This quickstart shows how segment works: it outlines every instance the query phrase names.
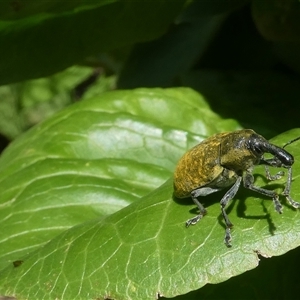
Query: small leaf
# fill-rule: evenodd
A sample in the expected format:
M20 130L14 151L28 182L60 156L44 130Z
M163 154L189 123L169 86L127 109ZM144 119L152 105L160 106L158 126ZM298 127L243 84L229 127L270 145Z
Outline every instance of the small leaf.
M37 78L47 76L62 70L83 60L87 57L98 53L105 52L136 43L153 39L164 33L184 6L185 0L168 1L164 0L158 1L131 1L127 0L77 1L69 4L58 1L42 1L37 4L33 1L7 1L1 1L0 6L3 10L0 22L0 47L1 51L0 62L1 69L0 76L0 84L5 84L20 81L31 78Z
M266 39L270 41L291 42L299 42L300 25L299 18L300 17L299 10L300 6L299 1L289 0L273 0L265 2L264 1L254 0L252 3L252 12L254 21L257 28L262 36Z
M73 66L65 70L50 77L31 80L3 86L0 86L0 98L4 100L0 102L0 132L13 139L14 139L29 128L45 119L51 115L72 103L75 87L93 73L93 68L78 66ZM104 91L104 84L110 80L103 76L100 81L101 81L102 90L98 89L98 95Z

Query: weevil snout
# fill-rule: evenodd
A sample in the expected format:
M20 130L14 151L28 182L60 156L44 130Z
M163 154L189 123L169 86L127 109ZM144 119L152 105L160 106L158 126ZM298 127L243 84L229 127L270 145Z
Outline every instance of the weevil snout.
M273 161L272 161L271 165L275 167L282 167L289 168L293 165L294 161L294 160L293 156L282 148L276 146L270 143L261 136L255 133L250 137L248 144L248 146L256 156L260 157L261 155L261 158L264 153L269 153L273 155L274 155ZM270 159L269 162L271 162Z
M276 167L282 167L289 168L293 165L294 161L294 157L289 153L283 149L272 145L275 150L275 151L269 152L274 155L274 158L276 162L277 162Z
M286 152L284 154L277 158L280 160L284 167L291 167L293 165L294 161L294 159L292 155Z

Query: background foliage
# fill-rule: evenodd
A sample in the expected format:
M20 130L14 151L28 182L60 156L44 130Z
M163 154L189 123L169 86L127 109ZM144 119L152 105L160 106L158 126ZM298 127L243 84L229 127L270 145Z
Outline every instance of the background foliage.
M201 225L186 230L182 224L194 211L192 203L175 202L171 199L172 185L170 180L160 187L172 174L175 164L182 153L205 137L217 132L249 126L268 138L298 126L299 72L299 2L295 0L249 1L112 1L9 1L0 2L0 103L1 107L0 130L4 142L17 138L0 158L0 219L2 229L0 235L0 295L15 296L20 299L33 297L82 298L144 299L162 296L189 299L245 298L289 298L297 292L297 265L298 249L282 254L299 245L299 213L286 205L283 216L275 214L271 201L242 190L227 210L234 224L234 247L229 250L222 244L223 230L218 204L221 194L211 196L206 205L210 212ZM298 184L299 154L297 143L287 148L296 158L292 195L296 199L300 199ZM274 142L280 146L300 133L296 130L277 137ZM259 186L266 186L262 170L258 167L256 181ZM200 95L188 88L152 89L152 87L187 86L199 91ZM283 179L269 185L281 192ZM51 116L48 120L28 131L32 126ZM282 255L271 259L262 258L274 255ZM89 294L91 287L96 294Z

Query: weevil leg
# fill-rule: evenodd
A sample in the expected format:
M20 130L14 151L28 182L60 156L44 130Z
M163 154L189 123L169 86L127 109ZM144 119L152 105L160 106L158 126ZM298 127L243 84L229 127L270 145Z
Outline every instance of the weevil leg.
M300 208L300 203L293 200L290 195L291 186L292 178L292 168L289 168L288 171L287 183L283 192L282 195L284 195L290 204L295 208Z
M192 218L187 220L186 223L186 227L189 227L190 225L194 225L199 221L202 219L202 218L207 212L203 206L198 200L194 199L193 199L195 204L197 205L200 210L200 213L196 216ZM200 207L201 205L203 209L200 209Z
M231 229L233 226L233 225L230 221L226 212L225 209L229 201L234 197L238 190L241 182L242 178L241 176L238 176L236 181L233 186L229 189L223 197L220 202L221 207L221 211L226 225L225 236L224 241L227 247L231 247L231 243L230 243L232 239L231 236Z
M280 171L275 174L276 175L271 175L270 170L269 172L269 167L265 165L264 167L265 167L266 176L268 180L272 181L280 179L283 175L284 177L284 171Z
M191 225L195 225L207 212L203 205L200 202L197 198L197 197L202 196L206 196L212 193L219 191L220 189L213 188L207 187L201 187L191 192L191 197L194 203L195 203L199 210L200 211L198 215L186 221L186 227L188 227Z
M280 202L279 201L279 197L277 193L273 191L261 188L261 187L254 186L254 178L250 171L247 171L243 179L244 185L244 187L257 192L264 195L271 197L273 201L275 208L276 211L281 214L282 212L282 206Z

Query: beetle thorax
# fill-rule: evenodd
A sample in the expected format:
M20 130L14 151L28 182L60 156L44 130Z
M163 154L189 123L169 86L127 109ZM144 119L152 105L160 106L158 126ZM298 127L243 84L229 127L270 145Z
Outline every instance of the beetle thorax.
M234 150L233 150L222 156L220 163L222 166L228 169L236 171L238 173L240 173L247 170L251 168L255 165L258 164L259 160L252 153L246 149L241 153L240 151Z
M233 170L238 173L245 171L251 168L255 165L259 163L260 159L258 156L254 155L250 150L247 145L248 138L249 137L245 136L234 135L229 137L229 139L225 139L220 145L220 164L224 167L228 169Z

